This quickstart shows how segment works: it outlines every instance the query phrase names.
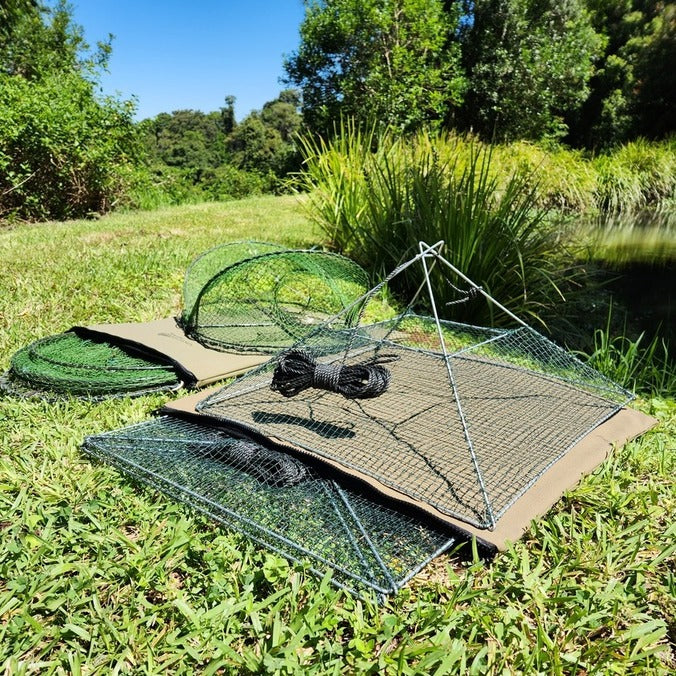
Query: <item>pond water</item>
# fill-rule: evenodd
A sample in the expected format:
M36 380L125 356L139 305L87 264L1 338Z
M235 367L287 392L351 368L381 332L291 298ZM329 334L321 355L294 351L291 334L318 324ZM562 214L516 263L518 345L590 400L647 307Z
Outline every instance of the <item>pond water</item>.
M606 315L611 302L616 324L626 325L627 336L635 340L642 331L647 337L646 343L656 334L669 342L672 358L676 356L676 208L659 211L609 217L592 221L581 221L575 229L578 242L585 242L584 255L602 289L599 316L592 318L598 328L606 327L600 315Z
M588 242L594 259L619 267L641 263L672 263L676 261L676 202L672 208L664 208L658 212L646 210L638 213L606 216L592 220L582 220L579 224L579 230Z

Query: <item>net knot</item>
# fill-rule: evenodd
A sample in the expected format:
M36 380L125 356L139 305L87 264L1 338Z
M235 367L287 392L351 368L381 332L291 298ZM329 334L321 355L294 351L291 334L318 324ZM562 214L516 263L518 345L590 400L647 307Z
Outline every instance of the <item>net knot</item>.
M388 387L391 377L390 371L382 365L400 358L396 355L383 355L369 359L354 365L318 363L309 351L302 349L293 349L282 353L275 369L270 388L286 397L292 397L309 388L321 389L339 394L349 399L362 399L380 396Z

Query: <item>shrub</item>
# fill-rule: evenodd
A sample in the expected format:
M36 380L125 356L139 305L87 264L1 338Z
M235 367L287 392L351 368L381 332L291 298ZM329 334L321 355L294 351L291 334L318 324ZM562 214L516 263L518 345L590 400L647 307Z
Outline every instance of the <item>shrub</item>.
M125 189L124 171L139 154L136 133L132 118L134 105L108 98L99 100L94 94L94 85L77 73L48 74L39 81L28 81L18 76L0 75L0 217L14 217L28 220L72 218L109 210Z
M605 329L597 329L594 333L594 347L590 354L583 354L591 366L622 386L635 392L668 397L676 393L676 372L673 359L670 355L667 341L656 334L648 343L644 332L634 340L626 335L626 329L618 335L612 334L612 304L609 310L607 323Z
M600 210L612 213L639 209L664 202L673 201L676 197L676 145L673 140L660 143L648 142L640 138L616 149L610 153L599 156L592 162L598 176L595 200Z

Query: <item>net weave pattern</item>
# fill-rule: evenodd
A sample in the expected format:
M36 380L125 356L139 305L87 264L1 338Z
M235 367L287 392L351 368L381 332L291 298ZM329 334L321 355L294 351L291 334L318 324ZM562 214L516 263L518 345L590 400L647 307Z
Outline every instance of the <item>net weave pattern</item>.
M491 529L503 513L559 458L593 428L602 423L632 397L628 393L528 327L503 330L440 321L447 357L441 348L435 320L410 314L377 324L336 330L326 326L296 345L323 364L352 365L387 354L390 383L380 396L368 399L348 399L335 392L309 388L297 397L285 398L270 388L279 357L275 358L198 404L200 412L338 465L450 516L484 529Z
M279 451L258 447L269 462L264 472L237 451L239 440L230 436L226 430L173 416L163 416L123 429L86 438L83 448L86 453L117 466L127 474L203 512L292 560L303 562L320 575L331 569L334 583L356 591L373 590L382 595L396 591L433 558L453 545L455 540L447 531L368 497L354 486L344 485L319 473L309 465ZM290 464L302 468L291 482L280 481L280 468Z
M240 261L221 270L205 283L182 315L182 325L187 335L212 349L274 353L294 343L328 318L338 314L362 295L368 289L368 278L363 269L350 260L339 255L320 251L287 251L268 253ZM344 325L349 325L354 317L353 313L342 314ZM188 299L193 297L192 291L187 291Z
M208 250L196 258L188 267L185 274L183 288L183 309L182 316L184 320L188 318L195 308L201 292L210 280L230 266L244 260L268 253L282 251L286 248L279 244L249 240L241 240L220 245Z
M166 389L176 389L180 384L173 366L169 363L134 355L111 343L94 341L82 338L73 332L66 332L38 340L16 352L10 360L10 370L2 382L6 390L25 394L46 390L58 394L96 398L122 394L127 395L139 394Z

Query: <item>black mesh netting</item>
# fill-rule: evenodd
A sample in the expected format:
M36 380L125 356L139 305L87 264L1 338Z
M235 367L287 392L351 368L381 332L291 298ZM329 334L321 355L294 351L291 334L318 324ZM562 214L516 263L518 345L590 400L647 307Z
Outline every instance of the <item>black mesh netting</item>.
M456 540L445 529L376 501L358 490L321 474L311 466L285 453L231 437L226 430L172 416L163 416L128 428L86 438L83 449L89 454L116 465L126 473L204 512L290 559L305 562L320 574L331 568L335 583L357 590L372 589L382 594L396 591L433 558L452 546Z
M309 367L311 386L294 395L284 395L284 361L290 354L288 350L197 405L201 413L265 436L338 465L454 517L481 528L492 528L503 513L559 458L593 428L606 420L631 398L628 393L528 327L506 330L476 327L407 314L378 324L338 330L326 326L296 344L291 353L310 355L317 365ZM370 364L389 372L377 392L360 399L340 390L340 378L359 373ZM369 388L368 378L362 376L362 387ZM441 348L439 330L444 338L445 350Z

